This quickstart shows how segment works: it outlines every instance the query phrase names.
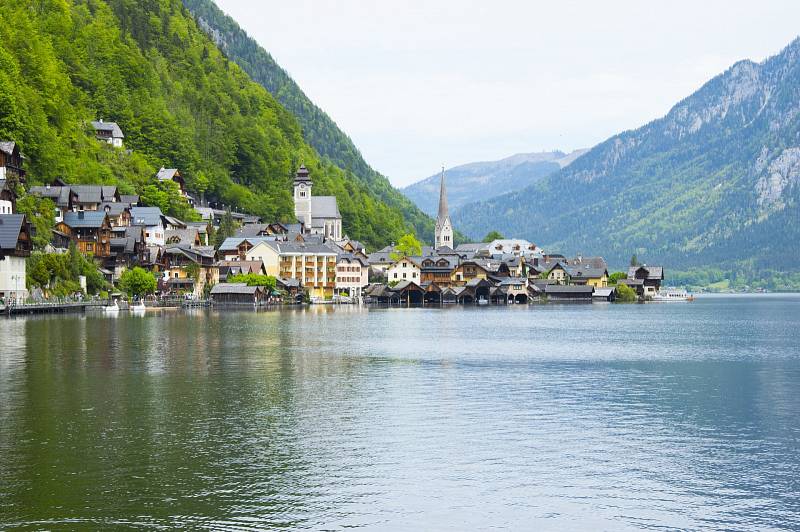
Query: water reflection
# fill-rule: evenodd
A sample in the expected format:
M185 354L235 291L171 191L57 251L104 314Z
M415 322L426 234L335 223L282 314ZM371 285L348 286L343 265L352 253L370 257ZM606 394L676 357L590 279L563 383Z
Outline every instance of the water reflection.
M0 331L7 340L0 358L0 454L0 524L101 528L110 524L213 528L490 528L759 528L800 526L800 443L800 357L796 298L704 299L691 306L555 306L502 309L374 309L324 306L265 312L163 311L140 317L69 316L0 321Z

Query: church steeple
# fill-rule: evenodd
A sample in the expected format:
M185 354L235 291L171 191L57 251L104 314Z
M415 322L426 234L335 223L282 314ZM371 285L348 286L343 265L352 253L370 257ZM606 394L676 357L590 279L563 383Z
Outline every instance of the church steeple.
M453 247L453 231L451 222L449 216L447 200L444 167L442 167L440 186L439 208L435 230L435 247L438 248L444 246Z
M444 166L442 169L440 185L440 192L438 214L438 220L441 220L445 218L449 217L446 190L445 178L444 171Z

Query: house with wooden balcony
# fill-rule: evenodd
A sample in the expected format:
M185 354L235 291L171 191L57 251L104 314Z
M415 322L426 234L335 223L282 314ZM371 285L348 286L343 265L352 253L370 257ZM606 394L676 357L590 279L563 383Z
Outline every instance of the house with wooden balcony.
M106 122L102 119L99 120L90 122L95 132L95 137L99 140L107 143L115 147L123 148L124 133L116 122Z
M75 212L67 212L64 216L63 220L56 225L56 230L68 236L75 244L80 252L84 254L91 254L98 258L106 258L111 256L111 248L112 228L107 214L103 211L79 211Z
M24 164L25 156L21 153L18 145L14 141L0 140L0 180L5 180L9 181L11 188L15 188L17 184L23 184L25 181L25 175Z

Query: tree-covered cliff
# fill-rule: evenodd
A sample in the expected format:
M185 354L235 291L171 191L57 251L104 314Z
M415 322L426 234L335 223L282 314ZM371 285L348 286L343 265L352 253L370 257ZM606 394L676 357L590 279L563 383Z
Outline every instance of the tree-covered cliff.
M236 63L257 82L263 86L287 109L296 117L302 128L302 134L306 141L323 156L339 167L347 170L349 175L361 186L393 208L402 212L406 221L412 225L418 235L428 241L433 241L434 222L389 183L388 179L370 167L352 141L325 112L314 104L291 78L257 42L249 36L234 20L223 13L212 0L183 0L184 5L192 12L199 24L230 59Z
M351 171L341 169L308 146L296 118L216 47L179 0L0 0L0 125L0 138L16 140L28 157L29 183L44 183L58 176L72 183L116 183L125 191L139 191L152 180L158 166L177 167L184 173L190 191L202 192L227 204L272 219L288 220L292 217L291 180L294 169L302 163L309 167L315 182L315 193L337 195L347 234L375 247L396 240L411 228L400 205L388 205L380 193ZM120 123L125 135L126 150L114 149L95 140L89 121L99 118Z

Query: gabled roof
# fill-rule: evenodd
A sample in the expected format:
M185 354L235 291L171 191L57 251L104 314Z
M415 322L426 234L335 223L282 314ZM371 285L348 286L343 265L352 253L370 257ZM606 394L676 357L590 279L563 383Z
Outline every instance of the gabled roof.
M135 225L154 226L162 224L162 213L159 207L131 207L131 224Z
M335 196L311 196L311 207L312 219L317 218L342 218L338 208L338 204Z
M26 217L22 214L4 214L0 216L0 251L15 251L19 240L19 236L22 230Z
M420 291L424 291L418 284L414 282L409 280L405 280L400 282L390 289L396 292L400 292L408 290Z
M139 200L139 196L135 194L131 194L133 195L120 195L120 202L131 205L133 205L137 204Z
M101 203L103 200L103 187L96 185L72 185L70 188L77 194L79 203Z
M0 151L9 155L12 155L16 145L14 141L0 141Z
M258 286L249 286L244 283L218 283L212 287L211 292L210 290L211 295L226 294L231 294L254 295L262 290L262 288Z
M172 168L168 169L163 167L158 171L156 176L159 181L170 181L178 174L179 179L180 177L178 169Z
M112 138L124 138L124 135L121 129L116 122L106 122L101 120L99 121L92 121L91 123L94 129L98 131L110 131Z
M358 262L362 267L369 265L363 258L358 256L351 253L340 253L337 257L337 262L346 262L351 263Z
M118 216L123 213L126 209L130 209L129 205L124 203L118 202L102 202L97 210L108 211L109 216Z
M597 279L607 275L607 270L598 268L586 267L582 266L570 266L568 270L569 275L574 279Z
M195 228L185 228L183 229L169 229L165 231L165 242L168 244L183 244L194 245L197 239L199 241L199 231ZM169 241L177 238L177 242L171 242Z
M644 270L646 274L646 278L649 280L664 280L663 267L659 266L630 266L628 272L628 278L632 279L636 277L636 273L640 270Z
M57 206L62 208L69 207L70 197L73 192L70 186L32 186L29 190L30 194L45 198L53 199Z
M103 211L85 211L73 212L71 211L64 214L63 223L71 228L100 228L106 220L108 215Z

